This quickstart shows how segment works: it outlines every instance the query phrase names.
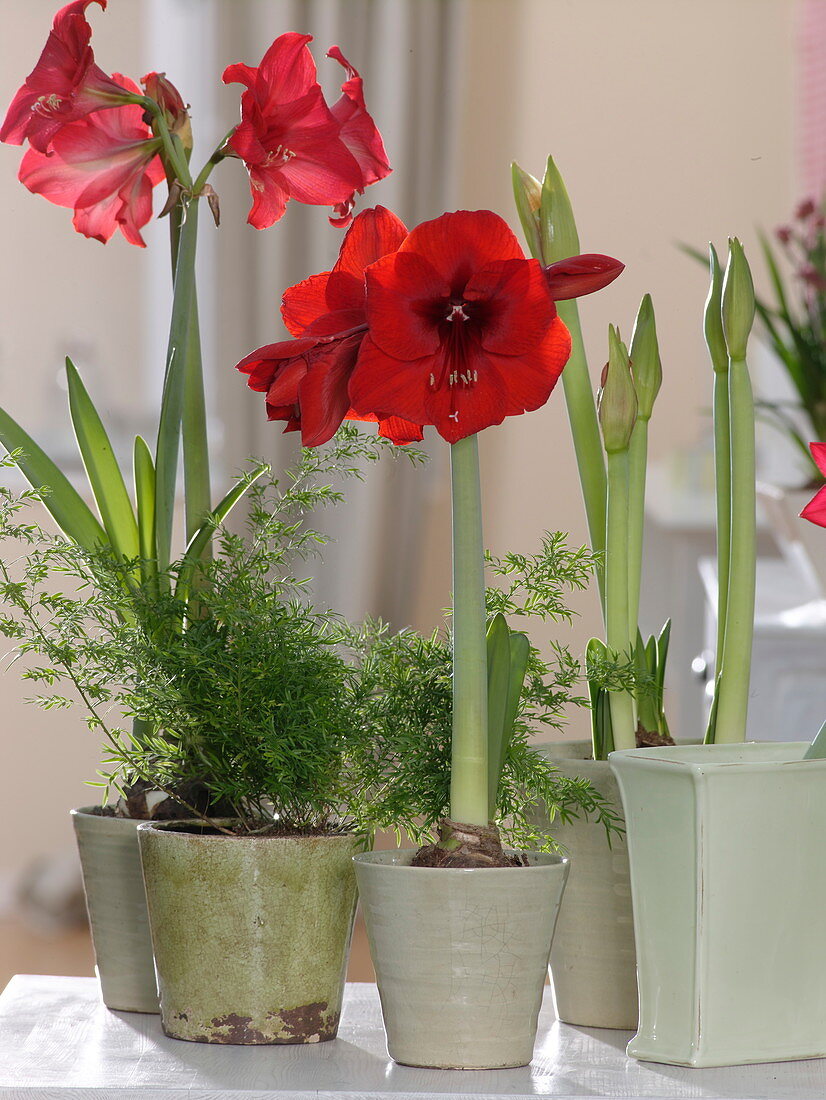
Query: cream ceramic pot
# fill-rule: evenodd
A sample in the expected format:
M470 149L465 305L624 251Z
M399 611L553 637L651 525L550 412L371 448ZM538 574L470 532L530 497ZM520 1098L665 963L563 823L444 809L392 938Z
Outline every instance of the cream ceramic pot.
M71 812L80 858L97 970L104 1004L112 1010L155 1013L159 1011L157 989L137 836L138 820L105 816L93 812L95 807L84 807Z
M536 823L549 830L572 862L554 938L550 962L557 1016L562 1022L585 1027L636 1029L638 1020L636 963L628 854L624 834L613 834L609 843L604 826L585 817L549 824L546 808L539 804L532 815ZM585 779L621 814L621 800L618 786L607 761L593 761L591 741L576 741L535 746L563 777Z
M414 850L370 852L355 857L360 897L377 979L390 1056L399 1063L439 1068L488 1069L526 1065L531 1061L550 948L560 901L568 871L568 861L558 856L527 853L528 867L471 869L420 868L410 866Z
M683 746L618 751L608 757L621 789L628 834L640 991L640 1028L628 1047L629 1055L645 1060L688 1066L717 1066L826 1056L826 938L823 934L823 915L826 910L826 760L802 760L809 743L749 743L733 745Z
M194 1041L243 1045L311 1043L333 1039L337 1034L356 900L356 886L352 860L359 843L352 835L231 837L197 823L147 823L138 829L158 978L163 1030L172 1037Z

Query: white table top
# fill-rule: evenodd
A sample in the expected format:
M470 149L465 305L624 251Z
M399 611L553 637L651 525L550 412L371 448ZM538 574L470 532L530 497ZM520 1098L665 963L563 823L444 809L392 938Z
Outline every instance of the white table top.
M550 995L543 1007L534 1061L529 1068L488 1072L421 1070L395 1065L387 1056L376 988L368 984L348 985L338 1039L314 1046L245 1047L215 1046L177 1041L163 1037L158 1016L109 1012L100 1004L96 979L75 977L15 976L0 998L0 1096L22 1100L261 1100L319 1100L380 1098L384 1100L428 1100L549 1097L557 1100L609 1097L631 1100L823 1100L826 1095L826 1059L721 1069L692 1070L635 1062L624 1055L628 1032L575 1028L555 1023Z

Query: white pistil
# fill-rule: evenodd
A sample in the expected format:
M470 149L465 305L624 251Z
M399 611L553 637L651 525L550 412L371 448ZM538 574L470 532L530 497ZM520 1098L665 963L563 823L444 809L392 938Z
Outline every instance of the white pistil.
M429 383L431 387L435 387L435 378L433 373L431 373L429 377Z
M35 100L31 107L31 111L46 117L52 112L57 111L60 107L63 99L55 93L47 95L42 95Z
M458 423L459 415L458 411L449 414L449 418L454 420L454 421Z
M453 322L455 319L459 318L465 321L470 320L464 309L465 302L460 303L452 303L449 308L449 311L445 318L449 322Z

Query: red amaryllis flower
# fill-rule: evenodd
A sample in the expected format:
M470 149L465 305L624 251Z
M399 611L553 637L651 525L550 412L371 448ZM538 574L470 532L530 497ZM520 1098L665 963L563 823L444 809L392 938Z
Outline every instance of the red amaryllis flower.
M356 159L362 174L362 182L357 193L362 194L365 188L387 176L391 170L381 136L367 110L363 92L363 81L356 69L347 60L337 45L328 50L327 56L339 62L347 70L348 78L342 86L342 95L330 110L341 126L340 137ZM354 192L347 201L336 205L337 217L329 219L334 226L343 226L349 224L355 200Z
M417 423L434 425L442 436L452 443L514 415L539 408L546 402L570 354L570 334L557 315L539 262L525 259L517 240L503 219L489 211L447 213L414 229L396 252L383 258L366 270L368 333L350 383L350 399L355 409L383 416L396 415Z
M129 105L85 117L61 127L54 135L50 152L46 155L31 147L24 155L18 177L29 190L58 205L75 209L73 224L78 232L106 243L118 227L129 243L144 246L140 231L152 215L152 188L165 177L158 151L161 144L142 120L142 108L137 105ZM138 94L138 88L128 78L115 74L124 86Z
M818 490L818 491L811 501L801 511L800 516L819 526L826 527L826 484ZM826 476L826 443L820 442L811 442L809 445L812 456L820 471Z
M364 279L365 267L398 248L408 233L402 222L389 210L379 207L359 213L344 238L334 270L316 275L290 288L283 297L282 314L286 326L295 338L259 348L240 361L236 368L249 375L248 386L265 393L269 420L287 420L285 431L301 430L304 446L318 446L331 438L344 419L375 420L376 416L355 414L350 405L347 386L367 330ZM391 416L379 420L379 433L399 444L422 439L421 427Z
M364 172L342 136L343 123L330 112L317 81L315 65L307 45L313 37L290 32L276 39L256 69L240 63L228 67L222 76L225 83L238 82L248 87L241 100L242 120L227 144L245 162L250 178L253 204L247 221L258 229L269 227L283 215L288 198L315 205L346 204L364 185Z
M35 149L46 153L54 136L62 126L99 110L123 104L127 91L112 77L107 76L95 63L90 45L91 29L85 17L85 10L94 1L104 9L108 0L74 0L59 11L55 17L52 29L37 64L13 99L0 130L0 141L20 145L27 138Z

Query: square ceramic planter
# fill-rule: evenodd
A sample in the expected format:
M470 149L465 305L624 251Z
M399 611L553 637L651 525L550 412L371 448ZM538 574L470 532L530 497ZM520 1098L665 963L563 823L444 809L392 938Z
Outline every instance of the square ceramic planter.
M415 850L367 852L355 857L360 899L375 969L390 1057L401 1064L450 1069L494 1069L526 1065L531 1061L555 924L568 870L568 861L559 856L523 852L525 867L451 869L410 866Z
M808 742L669 747L619 751L608 757L620 785L627 826L640 993L640 1028L628 1047L629 1054L640 1059L687 1066L721 1066L826 1056L826 936L822 933L826 899L826 760L803 760Z

